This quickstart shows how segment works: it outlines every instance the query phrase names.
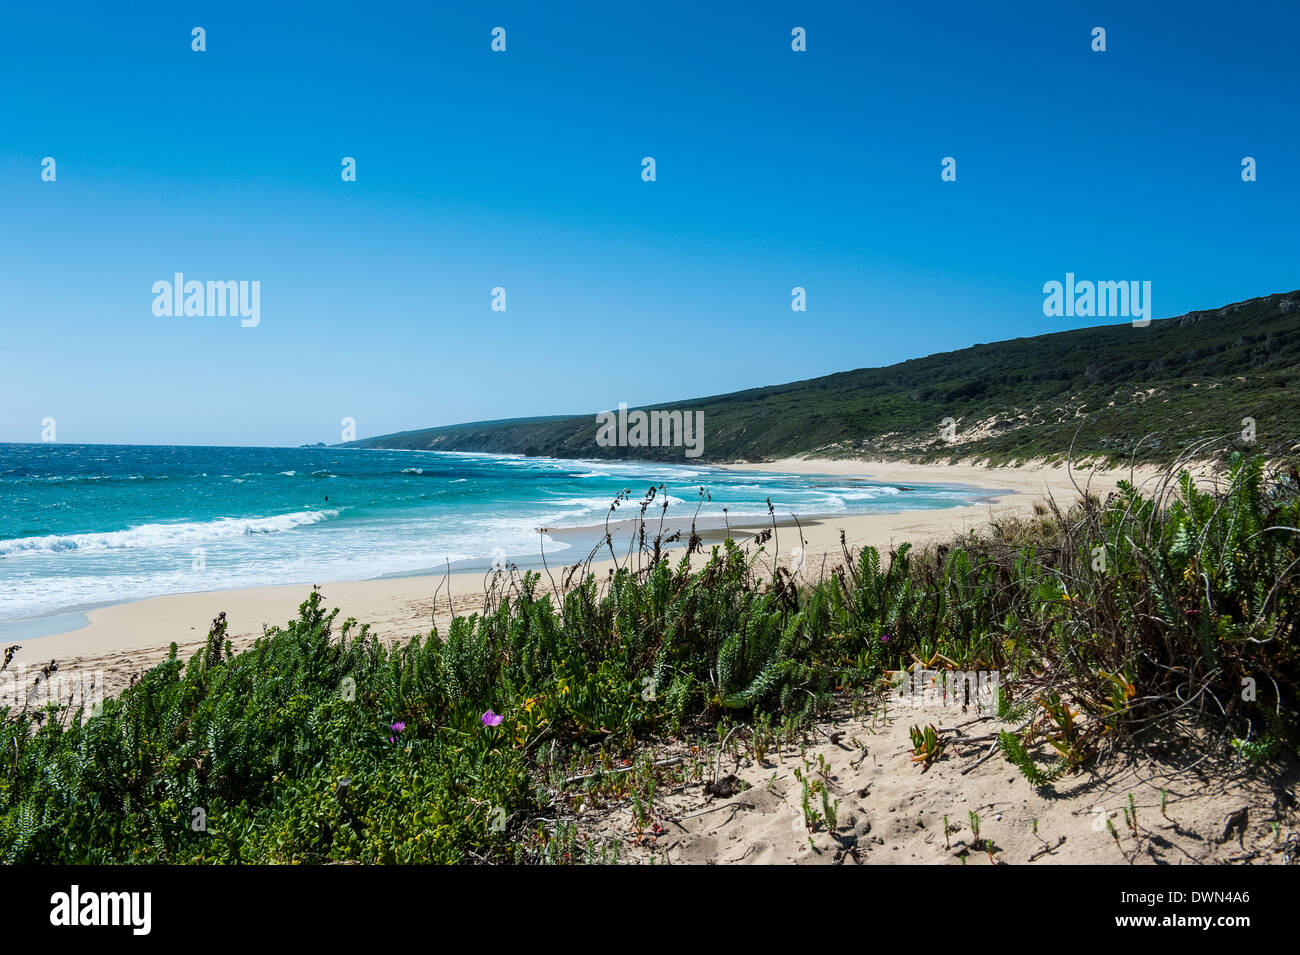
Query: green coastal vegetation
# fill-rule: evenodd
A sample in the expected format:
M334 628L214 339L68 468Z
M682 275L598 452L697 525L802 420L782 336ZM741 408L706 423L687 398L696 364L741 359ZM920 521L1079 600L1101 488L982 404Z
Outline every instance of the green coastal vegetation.
M1004 464L1036 459L1060 460L1073 443L1075 460L1167 463L1208 434L1241 434L1247 416L1257 422L1256 449L1274 459L1291 458L1300 430L1300 404L1291 385L1300 369L1300 290L1151 322L1147 327L1115 324L980 345L878 368L859 369L803 381L653 406L656 410L704 412L703 462L757 461L805 454L927 461L969 458ZM405 432L352 442L349 446L526 454L573 458L614 457L681 461L681 447L604 447L597 444L593 410L586 415L479 422ZM945 417L955 422L951 444L939 430Z
M998 670L1001 757L1017 765L1026 786L1052 787L1089 766L1156 739L1260 766L1295 759L1300 595L1300 472L1234 453L1221 492L1204 492L1173 467L1160 485L1081 500L926 549L850 550L822 580L791 576L777 560L799 542L794 529L774 525L742 549L730 540L708 549L692 531L671 554L646 515L666 506L651 488L640 511L649 530L628 553L607 552L619 565L607 578L589 573L590 562L545 574L494 571L485 583L485 609L402 645L387 646L354 620L339 621L320 592L308 594L297 617L235 654L219 616L203 649L186 660L173 654L95 712L60 705L0 707L0 858L9 863L609 862L617 848L584 838L574 821L580 806L626 804L637 825L649 824L655 789L671 779L716 780L714 755L726 744L760 753L779 739L796 739L817 716L881 706L887 671L940 659L960 670ZM695 756L661 767L645 755L646 741L681 740ZM916 727L917 757L929 762L939 744Z

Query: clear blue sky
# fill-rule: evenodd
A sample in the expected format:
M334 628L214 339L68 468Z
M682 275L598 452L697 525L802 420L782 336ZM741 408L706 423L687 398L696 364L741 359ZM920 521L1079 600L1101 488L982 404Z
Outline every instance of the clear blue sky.
M313 3L6 3L0 31L0 441L39 441L42 417L56 417L61 442L285 444L339 440L340 418L355 417L360 436L483 418L584 412L708 395L1097 322L1043 316L1043 282L1065 277L1151 280L1156 318L1300 286L1299 3L1031 3ZM190 279L261 281L261 325L248 329L227 318L155 318L151 285L180 270ZM808 312L790 311L790 288L807 288ZM1258 182L1241 182L1241 157L1258 159ZM357 158L358 182L341 182L341 157ZM957 183L939 181L943 156L957 158ZM790 51L793 26L807 28L808 52ZM507 288L507 312L489 310L492 287ZM1091 52L1092 27L1107 28L1107 53ZM489 50L494 26L507 28L507 52ZM207 53L191 51L192 27L207 29ZM40 181L44 156L56 158L57 182ZM657 159L657 182L640 180L645 155Z

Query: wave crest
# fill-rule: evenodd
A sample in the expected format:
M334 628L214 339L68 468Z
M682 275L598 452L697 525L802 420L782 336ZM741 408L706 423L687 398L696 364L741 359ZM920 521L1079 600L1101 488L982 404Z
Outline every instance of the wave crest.
M278 533L332 519L338 515L338 510L297 512L269 517L251 518L219 518L213 521L145 524L119 531L17 538L0 542L0 557L31 553L53 553L73 551L94 552L124 549L165 547L240 537L249 535Z

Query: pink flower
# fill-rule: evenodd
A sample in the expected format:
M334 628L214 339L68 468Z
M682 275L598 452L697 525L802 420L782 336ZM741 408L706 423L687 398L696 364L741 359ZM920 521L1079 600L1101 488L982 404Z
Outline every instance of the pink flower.
M504 717L496 714L490 709L482 715L481 720L484 725L490 727L494 727L498 725L503 721Z

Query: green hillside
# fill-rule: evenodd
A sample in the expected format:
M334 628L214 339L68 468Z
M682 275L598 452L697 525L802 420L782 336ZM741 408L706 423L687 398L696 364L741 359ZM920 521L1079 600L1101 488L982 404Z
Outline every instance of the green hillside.
M1062 454L1074 440L1076 457L1126 457L1137 446L1139 459L1167 460L1200 438L1241 432L1245 416L1257 422L1257 449L1271 456L1288 456L1300 440L1300 401L1291 385L1300 363L1300 290L1156 321L1144 328L1115 324L980 345L879 368L859 369L798 382L655 406L657 410L703 411L705 437L700 461L763 460L798 454L924 459L974 456L1002 462ZM683 460L682 447L599 447L594 412L589 415L480 422L405 432L353 442L348 446L509 453L563 457ZM955 419L954 442L945 441L940 429L943 418Z

